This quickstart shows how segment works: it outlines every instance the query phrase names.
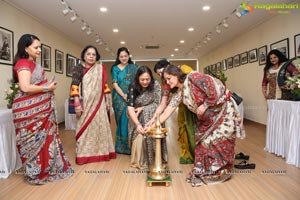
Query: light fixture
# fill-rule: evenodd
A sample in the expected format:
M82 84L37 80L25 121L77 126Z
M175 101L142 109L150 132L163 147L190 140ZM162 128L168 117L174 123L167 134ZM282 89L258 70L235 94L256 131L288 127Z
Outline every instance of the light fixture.
M207 44L207 40L203 40L203 43L206 44Z
M103 12L107 12L107 8L105 7L100 7L100 11Z
M93 32L91 28L89 27L86 33L88 35L92 34L92 32Z
M87 23L85 22L83 22L83 24L81 28L82 31L86 30L88 27Z
M174 57L174 54L169 55L172 57Z
M219 25L217 25L216 27L216 31L219 35L221 32L221 30Z
M64 5L66 5L66 2L63 0L61 0L61 4Z
M206 5L202 7L203 12L204 11L206 11L210 10L210 6Z
M180 43L184 44L182 43L186 42L184 40L180 40Z
M98 38L96 39L96 43L98 43L102 40L99 38Z
M228 28L229 26L229 24L228 24L226 19L224 19L222 23L222 25L224 28Z
M175 48L174 51L179 51L179 49L177 48Z
M64 11L62 11L64 15L66 15L72 10L67 6L62 10Z
M117 29L113 29L113 33L114 31L116 33L120 31Z
M73 11L73 16L70 17L71 22L75 22L77 19L77 13L76 15L75 11Z
M191 32L195 30L194 29L193 27L189 27L191 28L187 28L189 29L187 30Z
M120 44L125 44L125 41L121 41Z
M111 51L108 46L107 48L106 46L105 51L110 52Z
M210 41L211 39L209 35L207 35L206 38L207 41Z

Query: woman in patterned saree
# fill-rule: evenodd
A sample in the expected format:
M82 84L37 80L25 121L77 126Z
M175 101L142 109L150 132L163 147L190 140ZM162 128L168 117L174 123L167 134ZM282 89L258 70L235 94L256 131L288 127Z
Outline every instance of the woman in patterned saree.
M122 47L118 49L117 56L115 63L112 67L111 71L112 73L112 79L113 87L112 96L113 106L117 128L116 133L116 152L122 154L131 154L128 142L128 129L127 106L126 99L127 101L127 95L128 87L131 81L134 77L136 73L138 66L133 64L129 56L129 52L126 47Z
M20 39L18 43L18 49L15 58L15 62L13 70L13 75L14 81L19 83L20 89L14 98L13 107L14 122L16 130L16 141L19 152L25 171L25 180L31 184L45 184L50 181L55 181L67 178L72 175L73 169L64 153L61 142L59 137L58 128L56 117L54 95L53 91L57 88L57 81L50 82L46 79L45 74L41 66L34 61L40 56L41 50L41 44L39 40L36 36L29 34L25 34Z
M84 164L94 162L107 161L116 157L116 155L113 143L109 120L107 112L110 108L110 91L106 83L106 71L105 66L96 63L101 58L96 47L89 45L82 50L81 57L82 62L73 68L73 74L70 97L74 97L75 111L78 118L76 129L76 164ZM83 105L81 105L79 98L80 95L79 90L79 85L81 85L81 93L83 100Z
M178 87L176 95L171 101L169 105L175 110L179 103L183 102L193 113L197 114L198 119L194 122L195 126L195 160L194 165L186 180L192 184L192 186L199 186L203 184L210 184L223 182L231 177L230 171L233 167L234 159L235 137L240 135L242 130L241 121L237 105L231 97L231 92L225 88L221 81L210 76L196 72L192 72L187 75L183 74L181 70L175 66L169 66L163 71L163 76L167 83L172 88ZM163 122L172 114L164 112L160 117L160 121Z
M136 168L143 169L147 168L153 164L155 157L155 139L151 138L147 133L147 130L145 129L145 125L152 117L157 107L160 102L161 96L161 89L160 85L153 77L151 70L146 66L141 66L137 71L136 75L128 89L128 114L130 118L128 127L129 131L129 142L131 149L131 166ZM162 155L163 163L167 163L167 153L166 140L165 137L162 141Z

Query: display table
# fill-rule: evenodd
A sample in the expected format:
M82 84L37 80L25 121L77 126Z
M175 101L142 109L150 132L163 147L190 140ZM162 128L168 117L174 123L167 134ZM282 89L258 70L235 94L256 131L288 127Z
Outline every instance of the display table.
M76 128L76 114L69 114L68 111L68 99L66 99L65 102L65 130L75 130Z
M4 108L0 108L0 178L6 178L14 171L20 168L22 164L21 165L21 160L19 154L17 150L16 144L15 127L14 129L12 110L10 109Z
M269 152L274 153L279 156L286 158L286 163L294 165L299 168L300 164L300 102L279 100L268 100L268 115L267 128L266 143L265 150Z

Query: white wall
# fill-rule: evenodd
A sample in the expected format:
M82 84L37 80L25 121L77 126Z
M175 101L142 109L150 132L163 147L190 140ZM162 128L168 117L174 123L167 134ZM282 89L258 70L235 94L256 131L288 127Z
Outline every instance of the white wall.
M267 45L267 50L270 51L270 44L289 37L289 44L290 58L295 57L294 46L294 35L299 34L300 30L299 22L300 20L300 12L293 14L280 14L273 17L267 21L261 24L241 35L232 41L230 41L209 53L199 58L201 72L205 66L217 63L225 59L265 45ZM235 92L239 93L244 97L245 118L264 124L266 124L267 118L267 105L261 91L261 85L264 65L259 65L257 61L253 63L250 63L225 71L225 73L228 78L226 85L230 89Z
M81 47L72 41L65 35L57 31L53 28L37 20L6 3L0 0L0 26L10 30L14 32L14 53L16 53L17 45L19 39L22 35L26 33L30 33L36 35L40 39L42 43L47 45L51 47L51 72L46 72L46 76L50 79L54 73L59 84L55 92L57 106L58 116L58 122L64 121L64 101L69 95L71 79L72 78L66 77L66 72L65 68L66 62L65 58L67 53L68 53L79 58L82 47ZM9 87L7 80L12 78L12 66L0 64L0 72L1 76L0 81L0 107L5 107L7 103L4 99L5 97L4 90ZM62 74L55 73L55 48L63 52L64 52L64 73Z

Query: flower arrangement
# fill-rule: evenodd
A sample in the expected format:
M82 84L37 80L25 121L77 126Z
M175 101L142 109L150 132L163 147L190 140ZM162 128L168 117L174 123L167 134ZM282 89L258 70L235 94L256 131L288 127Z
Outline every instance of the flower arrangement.
M296 74L298 75L295 75L291 77L286 76L285 84L285 89L290 90L291 93L294 99L300 99L300 74Z
M225 85L225 84L227 80L227 78L223 71L222 70L218 72L216 76L217 76L217 78L221 80L224 85Z
M12 107L13 101L15 96L19 89L19 87L17 83L15 83L12 79L8 81L10 85L9 89L5 89L6 96L5 98L8 102L7 107L10 108Z

